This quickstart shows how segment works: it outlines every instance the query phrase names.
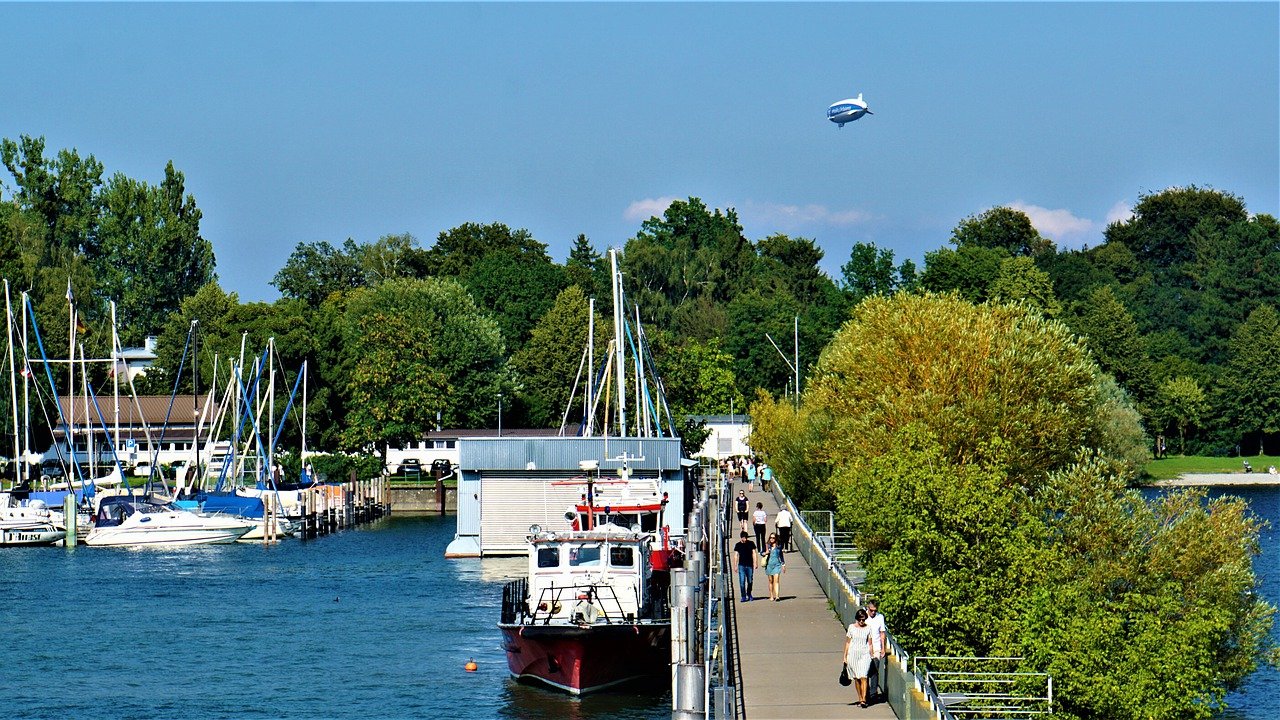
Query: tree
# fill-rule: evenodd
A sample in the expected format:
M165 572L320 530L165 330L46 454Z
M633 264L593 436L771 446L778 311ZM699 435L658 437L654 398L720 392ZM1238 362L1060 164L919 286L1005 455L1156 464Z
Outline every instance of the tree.
M1155 409L1154 415L1162 426L1172 424L1178 429L1180 440L1180 453L1185 454L1186 433L1189 427L1199 425L1209 408L1204 390L1194 378L1186 376L1179 376L1165 381L1159 387L1154 401Z
M411 233L385 235L373 244L361 246L357 255L361 269L364 274L366 284L371 285L398 278L422 276L426 274L427 260L425 251L419 247L417 239Z
M48 241L56 247L65 248L95 258L98 251L97 224L99 209L97 191L102 182L103 165L91 155L82 159L76 150L61 150L53 160L44 157L45 139L22 135L17 143L7 138L0 142L0 160L14 177L17 187L16 199L22 207L31 209L46 224Z
M438 424L455 427L473 427L495 419L498 392L512 393L504 361L505 351L498 328L475 305L462 286L452 280L430 279L399 279L353 292L347 303L343 326L345 351L354 366L346 385L347 427L342 437L347 448L353 449L383 442L403 442L419 436Z
M843 289L855 303L868 296L876 294L889 295L898 287L898 279L895 274L893 250L877 248L874 244L857 242L853 246L849 261L842 266Z
M737 388L733 367L733 357L722 351L716 341L706 343L690 341L668 349L661 353L662 378L667 400L675 416L715 414L728 414L733 407L745 411L744 398Z
M1280 365L1275 361L1280 355L1280 315L1271 305L1262 305L1255 309L1238 329L1230 342L1228 362L1222 373L1219 391L1221 398L1219 406L1224 408L1239 435L1256 436L1260 455L1264 439L1280 431Z
M177 310L182 301L214 278L215 260L212 245L200 235L201 211L196 207L194 197L184 193L184 176L170 163L166 166L164 182L157 188L116 173L101 193L102 216L99 225L100 257L94 264L102 295L116 300L122 342L139 345L146 336L158 333L169 314Z
M576 382L578 400L586 395L586 385L595 368L581 367L589 333L587 298L578 285L570 285L556 296L554 303L535 325L525 346L511 357L511 366L520 389L518 394L527 408L530 425L541 427L558 427L567 408L569 422L581 420L583 416L581 404L567 407ZM603 317L596 313L595 357L598 362L603 360L608 343Z
M944 248L925 254L925 269L921 275L919 283L924 290L937 293L956 291L963 298L972 302L980 302L987 299L990 286L1000 272L1001 263L1010 255L1002 248L989 248L972 245L963 245L956 249Z
M538 241L525 229L511 230L507 225L497 222L483 225L469 222L439 233L434 245L426 251L426 269L432 276L460 278L468 274L473 264L485 256L498 251L509 251L522 258L548 260L545 244Z
M1134 319L1109 286L1096 288L1082 303L1077 304L1070 325L1082 335L1102 369L1112 374L1141 404L1151 397L1151 366L1144 340Z
M568 283L579 285L586 297L602 301L611 296L609 277L610 271L608 262L595 249L585 234L579 234L575 240L565 265L565 271Z
M312 307L318 306L333 293L352 290L366 285L365 273L362 264L362 250L353 239L348 239L340 250L326 241L307 244L300 242L282 267L270 282L286 297L300 299Z
M1008 258L1002 261L999 272L989 288L988 293L992 299L1002 301L1023 301L1038 309L1050 318L1057 317L1063 312L1061 305L1054 293L1052 282L1048 274L1037 267L1031 258L1023 256Z
M953 231L951 241L958 249L968 247L1002 250L1012 257L1032 257L1054 251L1053 243L1040 235L1024 212L1007 207L998 206L961 221Z
M479 306L490 313L502 332L507 347L517 351L526 343L535 324L553 304L557 294L567 285L564 270L543 253L527 253L505 249L492 252L474 262L461 280Z
M1141 263L1149 263L1161 270L1176 274L1178 266L1192 259L1192 246L1185 241L1194 228L1202 222L1207 221L1220 230L1238 222L1248 221L1248 216L1243 200L1233 195L1193 185L1181 188L1172 188L1156 193L1143 195L1134 207L1132 219L1111 224L1105 231L1106 242L1120 242L1127 246Z

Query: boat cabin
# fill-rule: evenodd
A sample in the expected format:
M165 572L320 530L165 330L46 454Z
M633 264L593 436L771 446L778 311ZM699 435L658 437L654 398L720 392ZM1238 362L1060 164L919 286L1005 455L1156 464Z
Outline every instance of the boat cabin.
M592 530L563 532L543 531L535 525L530 533L527 613L532 624L548 624L552 622L584 624L605 623L635 623L638 618L653 617L654 601L652 589L653 571L649 560L652 535L608 523Z

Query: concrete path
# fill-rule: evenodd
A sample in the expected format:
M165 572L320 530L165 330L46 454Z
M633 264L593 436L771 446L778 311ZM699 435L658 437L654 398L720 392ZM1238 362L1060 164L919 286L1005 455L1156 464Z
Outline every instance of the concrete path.
M846 719L890 720L896 717L887 702L879 702L865 709L857 707L853 686L845 687L838 683L845 632L803 557L798 552L787 556L787 569L782 578L780 602L769 602L768 582L762 569L756 569L753 593L758 600L742 603L738 597L736 568L732 579L747 720L793 720ZM751 510L761 501L769 514L771 530L778 507L769 493L748 491ZM739 530L735 528L733 535L736 543Z

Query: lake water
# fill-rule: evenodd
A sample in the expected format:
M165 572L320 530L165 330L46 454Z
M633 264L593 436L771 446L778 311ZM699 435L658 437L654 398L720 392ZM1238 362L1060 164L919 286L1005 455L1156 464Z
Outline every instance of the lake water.
M670 717L669 688L578 699L513 682L508 676L496 624L504 580L523 573L523 562L507 560L446 560L442 554L455 529L454 517L396 517L305 543L294 540L272 547L245 544L174 549L6 548L0 555L0 709L7 718L469 718L665 720ZM469 658L479 663L477 673L463 671Z
M179 549L10 548L0 552L0 704L6 718L461 718L665 720L671 716L668 688L578 699L513 682L508 676L496 626L503 582L524 572L522 560L446 560L442 554L455 529L453 517L395 517L306 543L292 541L268 548L257 545L208 546ZM1259 516L1269 521L1256 564L1265 597L1280 602L1280 488L1217 489L1244 497ZM1228 699L1232 708L1222 720L1269 720L1280 717L1280 672L1263 668ZM480 666L474 674L462 669L470 658Z

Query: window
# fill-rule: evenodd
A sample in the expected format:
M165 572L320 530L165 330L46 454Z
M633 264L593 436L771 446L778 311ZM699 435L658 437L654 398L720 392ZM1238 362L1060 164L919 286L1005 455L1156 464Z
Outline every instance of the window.
M612 547L610 550L610 565L614 567L634 567L634 557L633 548L629 547Z
M727 455L731 453L733 439L730 437L717 437L718 454L723 455Z
M537 558L537 566L540 568L549 568L558 567L560 563L560 547L547 547L538 549Z
M572 567L589 566L597 566L601 564L601 549L599 545L591 545L571 548L569 555L569 564Z

